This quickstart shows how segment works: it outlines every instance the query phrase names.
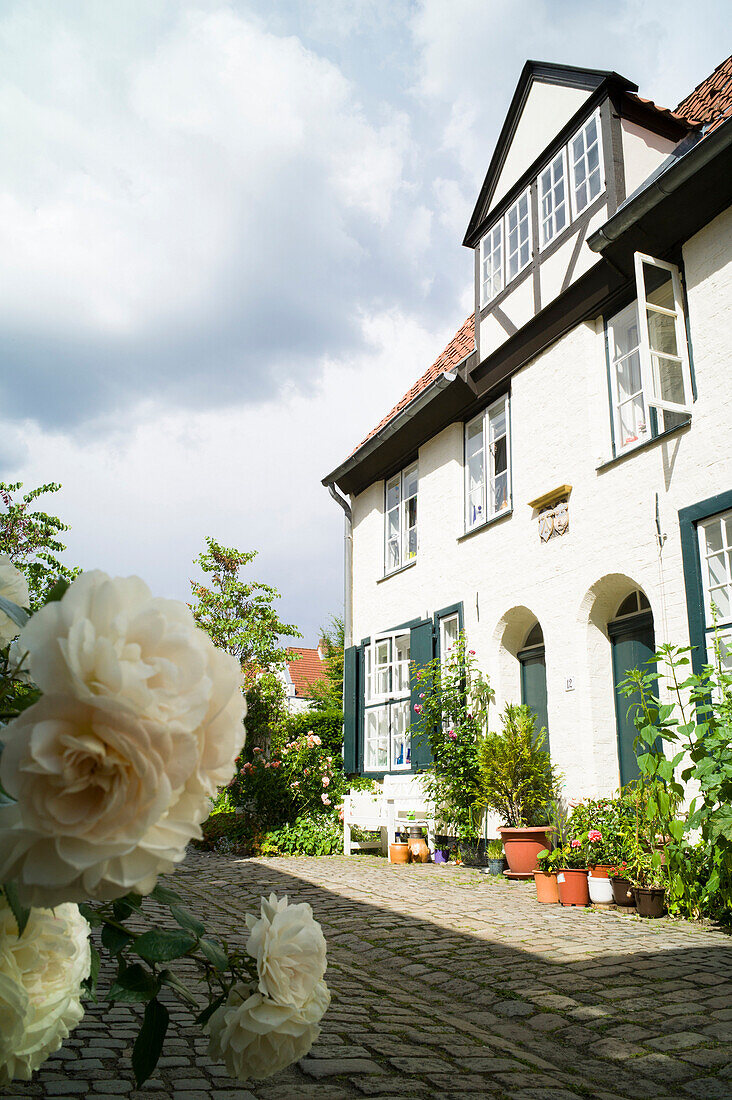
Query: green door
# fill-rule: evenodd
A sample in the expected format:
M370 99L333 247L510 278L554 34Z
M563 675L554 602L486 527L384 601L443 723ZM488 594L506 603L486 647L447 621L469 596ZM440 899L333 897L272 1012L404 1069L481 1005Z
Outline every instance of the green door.
M535 646L519 652L518 657L521 667L521 699L523 704L527 705L533 710L537 717L536 730L546 729L544 747L547 752L550 750L548 724L547 692L545 654L543 646Z
M633 745L637 734L634 718L639 700L639 694L627 697L618 691L618 684L625 679L628 669L643 668L655 651L653 620L651 612L644 612L608 623L608 632L611 640L620 780L621 786L640 777Z

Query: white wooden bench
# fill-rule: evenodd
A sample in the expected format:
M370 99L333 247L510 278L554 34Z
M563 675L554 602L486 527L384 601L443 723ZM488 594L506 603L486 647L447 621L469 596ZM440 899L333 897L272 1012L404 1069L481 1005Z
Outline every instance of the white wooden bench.
M382 794L363 791L353 791L345 796L343 805L344 819L344 854L348 856L355 850L379 850L387 855L387 821ZM382 837L378 840L368 841L356 841L351 839L351 831L354 826L370 831L379 831Z

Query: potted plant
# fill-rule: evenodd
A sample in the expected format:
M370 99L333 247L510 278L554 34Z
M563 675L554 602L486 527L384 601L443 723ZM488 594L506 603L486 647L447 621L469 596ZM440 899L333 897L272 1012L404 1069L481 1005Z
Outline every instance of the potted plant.
M557 878L560 903L565 906L583 906L588 905L590 900L588 887L587 864L587 855L581 839L574 837L558 851L562 854L557 856Z
M557 904L559 900L559 894L557 876L558 868L563 856L561 846L553 850L545 849L538 853L538 868L533 872L537 894L537 900L542 903L549 904Z
M639 847L634 853L633 859L627 870L638 914L647 918L658 918L664 915L668 877L662 853L658 851L646 852Z
M503 874L504 858L503 842L499 839L492 839L487 842L486 849L486 853L488 864L488 870L491 875L499 875Z
M634 898L632 890L632 885L627 875L627 862L623 861L621 863L611 866L609 870L614 902L617 906L629 907L634 905Z
M536 717L528 706L507 704L501 717L502 733L488 733L478 747L479 787L483 806L499 815L503 823L499 831L509 866L509 875L530 878L537 865L538 852L549 848L549 835L552 828L548 821L549 808L555 797L559 779L544 748L545 731L535 732Z

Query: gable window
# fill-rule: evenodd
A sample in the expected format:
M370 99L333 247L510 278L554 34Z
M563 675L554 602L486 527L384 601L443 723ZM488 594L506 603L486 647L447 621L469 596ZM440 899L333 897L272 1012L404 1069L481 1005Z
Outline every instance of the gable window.
M546 245L565 228L569 220L567 198L566 175L566 154L563 148L539 176L540 225L541 248Z
M505 395L465 426L465 473L466 531L474 528L510 506L509 433L509 399Z
M387 481L385 487L385 573L390 573L400 568L416 558L417 552L417 515L418 469L416 462Z
M716 515L698 524L699 547L702 572L706 657L707 663L716 664L715 643L719 642L721 665L725 671L732 672L732 511Z
M616 453L623 452L687 420L691 413L692 390L679 270L673 265L636 252L635 265L637 299L607 322L607 343L613 411L613 427Z
M508 283L527 266L531 258L530 237L530 210L529 206L530 194L528 189L508 211L505 216L506 260L506 283Z
M377 637L365 651L364 771L383 772L409 769L411 764L410 709L410 632L406 631Z
M481 304L485 304L494 298L503 288L503 224L500 220L482 239L480 247L481 277Z
M576 216L589 205L604 189L603 169L600 136L599 112L596 112L569 143L570 174L574 211Z

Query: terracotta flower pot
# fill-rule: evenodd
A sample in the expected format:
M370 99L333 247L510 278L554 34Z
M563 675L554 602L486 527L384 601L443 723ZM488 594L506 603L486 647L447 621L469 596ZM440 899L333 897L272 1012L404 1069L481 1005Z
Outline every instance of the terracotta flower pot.
M533 872L537 891L537 899L540 903L551 904L555 904L559 903L559 894L557 878L557 874L552 872L538 870Z
M537 869L537 857L539 852L550 847L549 836L552 828L548 825L543 826L514 828L503 827L498 830L504 846L505 855L509 866L509 872L513 874L522 874L528 877Z
M662 917L665 911L665 890L662 888L651 888L633 887L633 893L635 898L636 908L639 916L650 918L658 918Z
M408 843L395 843L389 845L389 859L391 863L398 864L407 864L410 860L410 849Z
M611 879L614 901L616 905L626 907L631 907L635 904L631 885L629 880L622 876L611 876Z
M415 837L410 836L408 843L408 847L411 855L411 862L418 863L425 863L429 862L430 855L427 843L423 836Z
M596 878L609 878L610 869L610 865L598 865L600 864L591 866L590 871L591 875Z
M587 869L571 869L563 868L558 871L557 877L560 903L565 906L586 906L590 902L587 873Z

